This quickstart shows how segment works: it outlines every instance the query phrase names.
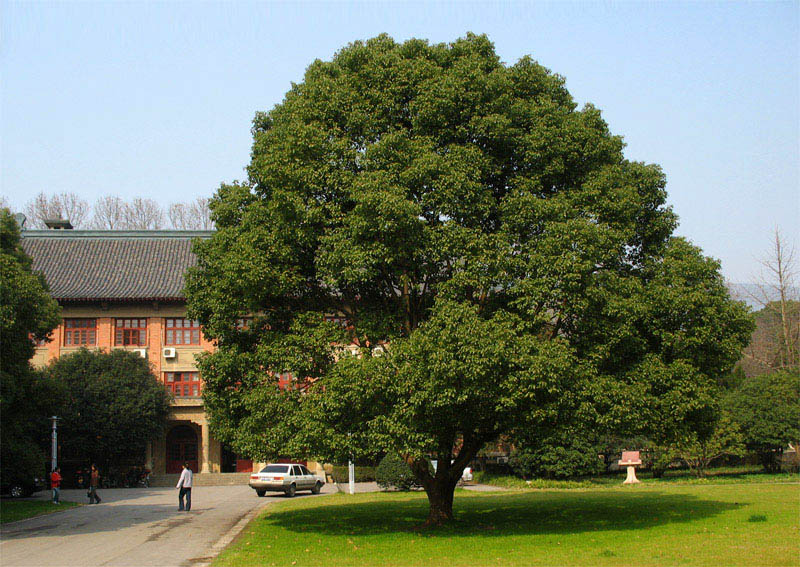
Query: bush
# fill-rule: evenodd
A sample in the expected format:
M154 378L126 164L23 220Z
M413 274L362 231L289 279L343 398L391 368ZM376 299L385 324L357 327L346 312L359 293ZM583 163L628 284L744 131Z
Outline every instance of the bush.
M376 479L378 484L381 488L386 489L393 487L399 490L409 490L414 482L415 478L408 464L398 455L394 453L389 453L382 459L377 468L376 473Z
M355 465L355 482L372 482L376 480L376 467L370 466L365 466ZM340 484L349 482L348 465L334 465L331 475L335 483L339 483Z
M512 453L509 459L509 465L515 473L525 479L536 478L561 479L572 477L593 475L602 472L604 468L603 460L599 456L598 446L571 432L564 432L549 437L528 443L520 444Z

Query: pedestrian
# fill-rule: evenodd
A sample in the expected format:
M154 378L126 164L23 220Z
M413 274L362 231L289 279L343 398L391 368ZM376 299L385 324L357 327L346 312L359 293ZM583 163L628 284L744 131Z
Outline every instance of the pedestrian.
M60 504L60 485L62 478L60 474L60 467L56 467L51 473L50 477L52 492L52 496L53 504Z
M95 503L98 504L102 501L97 494L97 489L99 485L99 481L100 475L98 470L95 464L92 464L91 468L90 477L90 482L88 494L89 498L89 504Z
M189 466L188 462L184 462L182 473L176 486L179 490L179 511L183 511L184 509L188 512L191 508L191 497L193 473ZM185 498L185 507L184 504L184 496Z

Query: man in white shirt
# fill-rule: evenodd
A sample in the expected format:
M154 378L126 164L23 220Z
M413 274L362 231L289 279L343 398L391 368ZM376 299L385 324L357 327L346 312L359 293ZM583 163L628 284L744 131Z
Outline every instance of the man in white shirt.
M184 509L188 512L191 508L191 497L193 473L189 467L188 462L184 462L182 472L176 487L179 489L179 511L183 511ZM184 505L184 496L185 498L185 508Z

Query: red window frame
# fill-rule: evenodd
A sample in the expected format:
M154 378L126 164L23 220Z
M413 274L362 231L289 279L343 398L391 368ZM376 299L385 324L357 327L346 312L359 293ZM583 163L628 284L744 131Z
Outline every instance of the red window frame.
M114 346L146 346L147 342L147 318L117 318L115 321Z
M165 318L165 340L164 344L169 346L200 345L200 326L199 321L186 318Z
M200 397L202 390L202 384L198 371L182 371L180 372L164 372L164 383L168 390L172 392L176 398L193 398Z
M97 320L86 318L70 318L64 320L64 333L63 346L93 346L97 344Z

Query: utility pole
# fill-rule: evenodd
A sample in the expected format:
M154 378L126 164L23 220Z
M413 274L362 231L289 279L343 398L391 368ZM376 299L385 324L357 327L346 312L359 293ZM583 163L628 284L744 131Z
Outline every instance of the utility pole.
M51 439L52 437L51 452L51 471L55 470L57 466L57 453L58 449L57 440L57 422L60 418L56 416L52 416L50 419L52 420L52 432Z

